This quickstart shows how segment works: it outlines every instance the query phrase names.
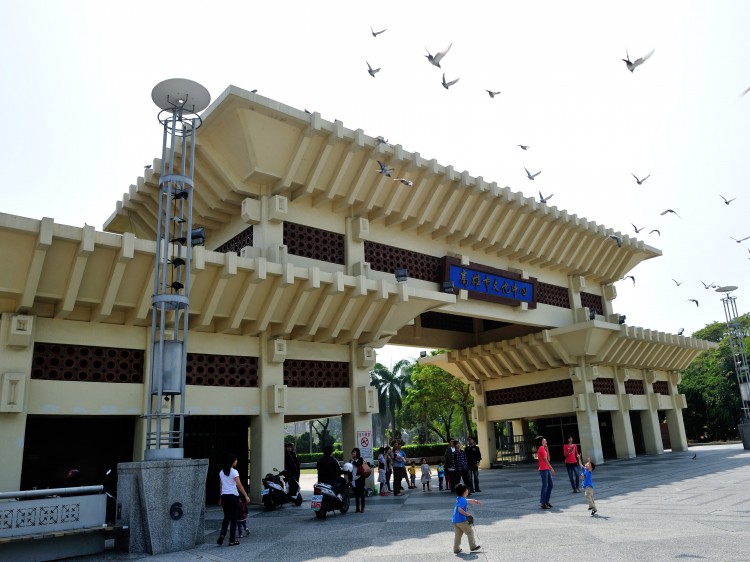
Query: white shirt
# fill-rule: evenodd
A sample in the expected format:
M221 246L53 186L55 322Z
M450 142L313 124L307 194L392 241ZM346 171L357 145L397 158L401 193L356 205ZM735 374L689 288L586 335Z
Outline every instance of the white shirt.
M221 493L223 495L227 494L239 496L239 494L236 483L235 478L239 476L239 474L237 470L231 467L229 476L225 475L223 470L220 471Z

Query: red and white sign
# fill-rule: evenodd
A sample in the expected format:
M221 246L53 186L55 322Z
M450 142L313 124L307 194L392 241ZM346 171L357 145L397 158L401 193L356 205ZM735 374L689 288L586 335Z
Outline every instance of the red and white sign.
M357 438L358 448L360 449L361 457L367 460L372 460L373 456L372 445L372 431L357 431Z

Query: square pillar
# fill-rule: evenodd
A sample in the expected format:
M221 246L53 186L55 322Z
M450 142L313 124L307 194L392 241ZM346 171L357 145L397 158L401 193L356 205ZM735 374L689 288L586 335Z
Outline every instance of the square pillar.
M635 446L630 418L630 410L625 410L611 411L611 413L617 458L636 458Z
M487 469L491 468L491 464L497 459L497 444L495 432L495 424L491 421L485 421L483 422L477 421L477 445L479 446L482 456L479 467L483 469Z
M587 409L583 411L577 411L576 415L580 440L581 450L581 454L583 458L589 457L597 464L604 462L599 425L598 414L596 410Z
M666 411L666 420L668 428L672 451L684 451L688 450L688 444L683 421L682 412L680 409L672 409Z
M658 419L658 412L649 405L649 409L644 411L640 412L642 423L644 438L644 446L647 454L663 454L664 451Z
M368 397L368 390L370 386L370 369L374 363L374 354L369 351L365 353L356 343L351 342L349 352L349 377L350 413L342 413L342 435L343 457L345 461L349 459L353 448L358 447L365 461L374 464L373 457L377 458L377 452L373 446L374 439L371 414L377 410L377 400L371 391ZM365 486L372 487L374 483L374 469L368 479Z

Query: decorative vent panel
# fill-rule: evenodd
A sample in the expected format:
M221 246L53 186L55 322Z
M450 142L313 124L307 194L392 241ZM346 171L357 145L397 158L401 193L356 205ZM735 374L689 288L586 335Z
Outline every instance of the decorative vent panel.
M410 278L418 279L431 282L441 283L442 277L442 262L441 258L436 257L369 241L365 241L364 246L366 262L370 263L371 269L383 272L392 273L397 269L406 268Z
M345 265L345 239L344 235L324 230L288 222L284 222L283 231L283 239L289 254L300 256L341 265Z
M570 309L571 307L567 288L546 283L539 281L537 284L537 303L545 304Z
M584 292L580 292L582 307L589 307L590 310L594 310L599 315L603 315L604 311L601 297L602 296Z
M598 393L612 395L616 394L615 388L614 379L610 378L597 378L593 380L593 390Z
M563 397L573 395L573 384L570 379L534 384L511 388L488 391L486 394L487 406L503 405Z
M644 395L645 391L644 384L642 380L626 380L624 383L624 387L627 394L636 395Z
M657 381L652 384L653 392L658 394L665 395L669 395L669 389L667 381Z
M34 345L31 379L44 380L129 383L142 383L144 370L144 354L143 350L45 343L39 342Z
M187 353L186 384L201 386L237 387L258 387L258 359L253 357L203 354Z
M253 247L253 226L250 226L243 231L220 246L215 250L216 252L227 253L233 252L239 255L241 249L248 246Z
M307 360L286 360L284 364L284 384L291 388L349 388L349 367L347 362L313 361Z

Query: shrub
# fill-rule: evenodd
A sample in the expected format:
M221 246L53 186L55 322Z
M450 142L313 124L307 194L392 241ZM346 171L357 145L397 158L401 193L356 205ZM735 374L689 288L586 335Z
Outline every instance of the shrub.
M316 462L323 457L323 453L298 453L297 455L299 463L307 463ZM343 460L343 452L340 450L334 450L333 457L338 460Z
M408 458L434 457L443 456L448 445L447 443L440 443L436 444L426 444L406 445L402 447L402 449Z

